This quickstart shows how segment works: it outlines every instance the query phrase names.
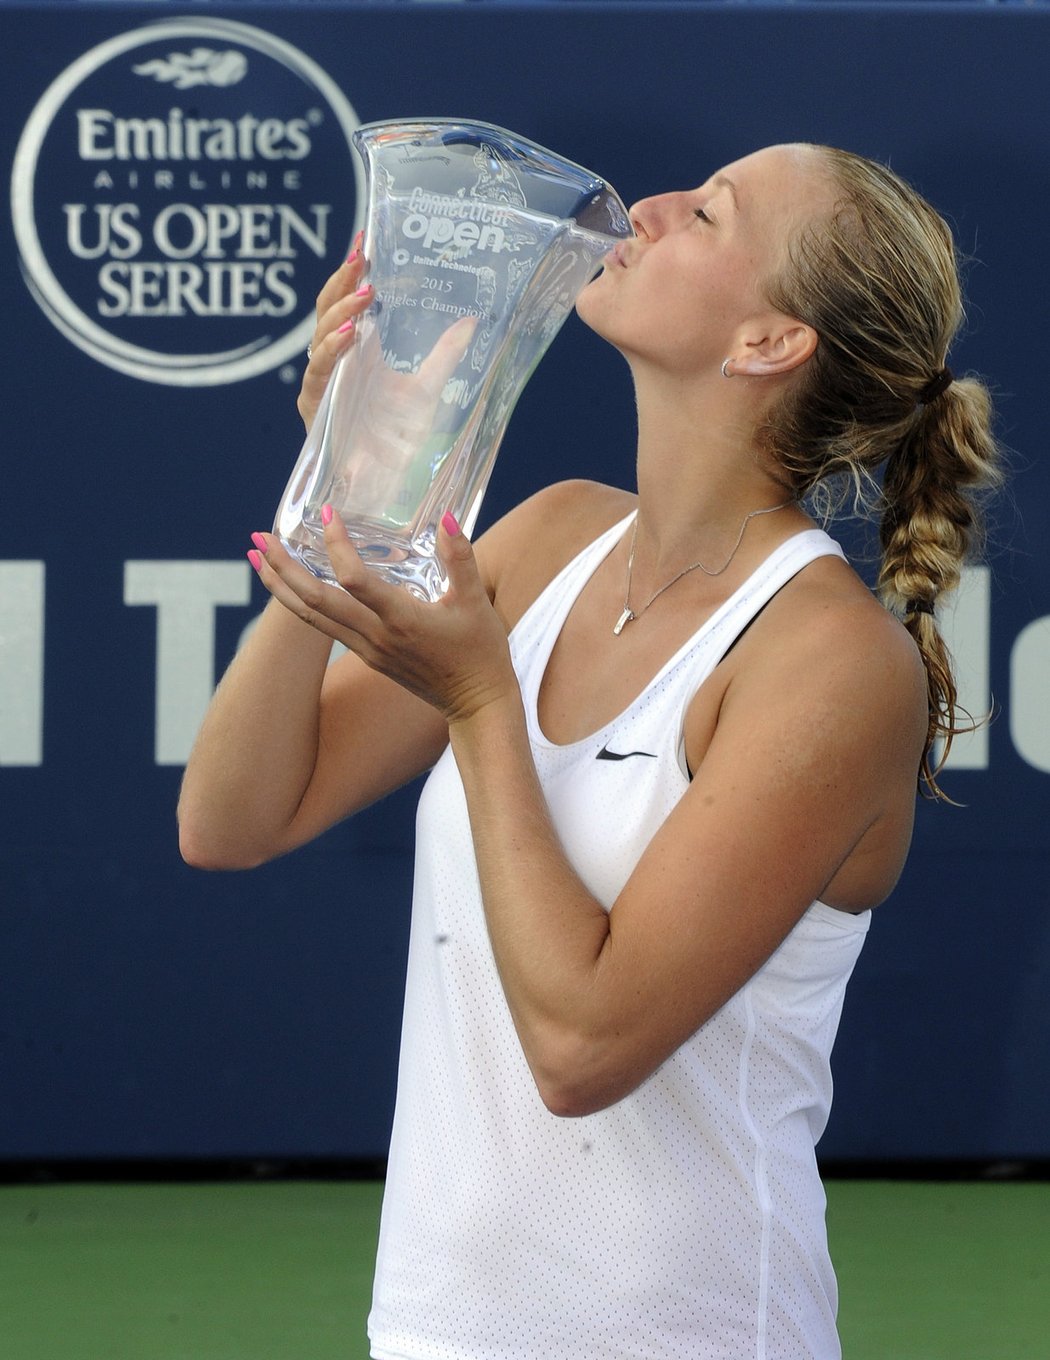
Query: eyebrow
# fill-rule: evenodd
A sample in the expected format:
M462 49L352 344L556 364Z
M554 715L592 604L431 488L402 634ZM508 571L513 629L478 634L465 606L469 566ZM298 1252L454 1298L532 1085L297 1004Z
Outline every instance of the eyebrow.
M727 188L732 196L735 209L739 212L740 206L736 191L736 184L725 175L719 174L714 176L711 182L716 186Z

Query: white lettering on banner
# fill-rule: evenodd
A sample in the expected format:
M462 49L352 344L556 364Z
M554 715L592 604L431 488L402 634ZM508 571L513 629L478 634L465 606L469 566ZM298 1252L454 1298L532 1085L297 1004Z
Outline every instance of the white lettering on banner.
M1050 772L1050 704L1047 681L1050 676L1050 617L1044 616L1027 625L1018 636L1011 655L1011 684L1010 729L1015 746L1024 760L1041 771Z
M161 765L184 765L216 685L216 609L220 606L246 606L251 603L252 573L247 561L135 560L124 562L124 604L131 606L148 605L157 609L154 760ZM34 766L42 764L45 611L45 563L38 561L0 561L0 766ZM966 568L956 598L938 612L940 625L955 662L961 707L978 719L985 718L995 705L991 689L991 577L987 567ZM1029 623L1019 634L1010 653L1008 703L1010 736L1019 757L1036 770L1050 774L1050 723L1047 716L1050 675L1050 613ZM988 725L955 738L947 766L955 770L988 770L991 761ZM242 646L257 618L244 625L238 644Z
M116 259L130 259L138 254L142 246L142 234L134 223L139 217L139 206L132 203L94 205L94 214L97 220L93 227L94 241L85 245L83 223L88 204L63 204L67 225L67 244L71 254L80 259L96 259L106 255Z
M990 573L987 567L963 568L959 589L951 602L942 610L938 610L938 623L954 663L960 704L976 720L988 718L992 708L990 681ZM986 722L974 731L961 733L953 740L946 769L986 769L989 763L989 728Z
M0 561L0 766L39 766L42 762L43 730L44 610L45 564L40 561Z
M279 261L266 266L252 261L207 264L135 261L127 264L110 261L98 272L102 294L97 305L100 314L107 317L126 316L286 316L293 308L297 298L290 282L291 264Z
M117 117L111 110L86 108L77 110L78 154L82 160L222 160L300 160L308 156L312 148L306 118L285 121L275 118L257 118L248 112L235 119L188 117L180 107L170 109L167 119Z
M145 561L125 562L124 601L126 605L153 605L157 609L155 728L155 762L160 765L184 765L215 687L215 608L219 605L246 605L251 599L251 568L246 562L208 561Z
M233 257L257 259L270 258L295 259L299 253L293 241L296 237L320 260L325 252L330 204L310 205L315 220L312 227L288 204L204 204L199 206L181 202L168 205L157 214L152 231L154 242L163 255L171 259L183 259L199 253L205 259L227 259L226 241L232 238L236 245Z
M97 310L102 317L150 317L287 316L296 306L293 265L300 243L320 259L324 255L330 205L311 204L312 225L287 204L169 204L156 215L151 230L154 245L166 259L157 261L135 259L143 246L139 206L132 203L94 205L91 227L85 226L86 204L65 204L67 243L72 254L81 259L110 258L99 269ZM192 262L193 255L208 263Z

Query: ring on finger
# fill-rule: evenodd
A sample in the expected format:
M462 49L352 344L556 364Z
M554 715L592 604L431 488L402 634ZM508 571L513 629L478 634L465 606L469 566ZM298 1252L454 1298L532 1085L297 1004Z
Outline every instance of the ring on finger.
M312 358L313 348L312 343L308 343L306 350L306 356L308 363Z

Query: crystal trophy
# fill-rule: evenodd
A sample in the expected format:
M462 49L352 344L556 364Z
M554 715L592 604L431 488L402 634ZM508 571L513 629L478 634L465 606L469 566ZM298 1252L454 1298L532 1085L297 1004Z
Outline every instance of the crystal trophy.
M507 423L526 382L587 284L617 242L633 234L624 203L601 177L511 132L487 124L446 118L369 124L353 134L366 168L367 200L364 249L375 300L357 321L353 343L340 357L277 512L274 528L283 543L320 578L337 584L325 550L320 512L326 501L338 511L358 552L369 566L428 601L439 598L448 584L434 552L438 522L450 510L467 534L474 526Z

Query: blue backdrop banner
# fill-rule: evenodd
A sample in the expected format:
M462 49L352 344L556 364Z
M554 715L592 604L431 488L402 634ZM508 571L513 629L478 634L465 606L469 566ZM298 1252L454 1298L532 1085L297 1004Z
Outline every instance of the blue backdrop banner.
M951 366L986 373L996 390L1014 474L993 519L987 563L973 566L943 622L958 655L966 707L998 714L993 724L958 744L944 785L961 806L921 806L911 864L893 897L878 913L848 999L836 1056L837 1105L820 1152L832 1159L1050 1158L1048 863L1050 859L1050 470L1042 461L1048 285L1044 231L1050 216L1050 10L964 5L311 5L60 3L0 6L0 144L10 192L0 219L4 539L0 552L0 1159L383 1156L392 1107L410 884L414 789L406 790L288 859L249 874L205 875L180 862L173 818L181 769L212 688L265 600L244 555L252 529L267 528L302 441L294 404L318 286L346 253L362 214L361 173L349 140L360 122L425 114L475 118L510 128L606 175L627 200L699 182L720 165L772 141L836 143L891 162L948 216L968 257L969 324ZM633 407L622 360L571 318L525 391L499 458L480 527L538 486L569 475L632 483Z

